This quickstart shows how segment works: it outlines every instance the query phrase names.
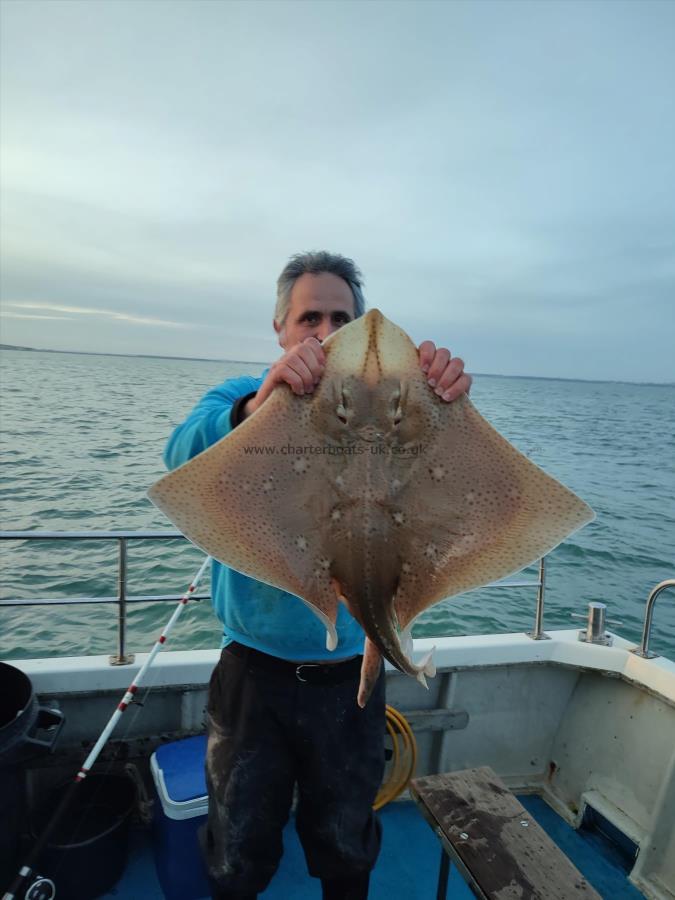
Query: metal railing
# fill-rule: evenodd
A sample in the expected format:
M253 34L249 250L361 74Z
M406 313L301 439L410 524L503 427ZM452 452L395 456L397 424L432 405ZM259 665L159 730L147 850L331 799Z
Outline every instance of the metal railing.
M644 624L642 638L640 646L632 649L631 652L640 657L650 659L656 658L660 655L648 649L652 624L654 604L657 597L664 589L675 587L675 579L666 579L655 586L650 593L647 600Z
M0 599L0 607L46 606L113 603L118 605L118 630L117 653L109 657L110 665L125 665L133 662L134 656L125 652L127 604L157 602L179 602L181 594L143 595L128 596L127 591L127 542L135 540L187 540L179 531L71 531L65 532L0 530L0 540L22 540L118 541L118 590L116 596L60 598ZM539 563L539 580L509 580L495 582L486 586L490 588L519 587L537 587L537 598L534 630L526 634L534 640L550 639L543 631L543 619L545 584L545 557ZM193 595L194 600L210 599L210 593Z
M59 540L82 541L86 540L107 541L116 541L118 545L118 561L117 596L56 598L14 599L0 600L0 607L43 606L114 603L118 605L117 628L118 635L117 646L117 653L110 656L110 665L124 665L134 662L134 655L125 653L126 633L127 605L132 603L177 602L181 599L181 594L143 595L129 596L127 592L127 542L134 540L187 540L179 531L78 531L62 532L40 531L0 531L0 540ZM211 594L194 594L193 599L198 600L209 599Z

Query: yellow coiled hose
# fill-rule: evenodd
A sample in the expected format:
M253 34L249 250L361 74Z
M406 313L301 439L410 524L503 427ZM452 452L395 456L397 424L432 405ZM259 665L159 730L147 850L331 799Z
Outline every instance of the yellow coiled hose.
M378 810L401 794L406 787L415 770L417 755L417 747L415 737L409 724L402 714L387 704L386 709L386 727L393 746L393 753L391 767L387 777L383 782L379 790L372 808Z

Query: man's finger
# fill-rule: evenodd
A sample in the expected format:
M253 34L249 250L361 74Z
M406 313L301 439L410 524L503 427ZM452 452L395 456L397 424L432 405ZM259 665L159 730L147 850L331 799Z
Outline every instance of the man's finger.
M419 347L419 359L421 368L425 373L428 372L434 357L436 350L435 344L430 341L423 341Z
M283 364L279 366L278 373L278 382L287 383L294 393L300 395L304 395L305 392L303 380L299 374L287 364Z
M464 368L464 363L461 358L455 357L450 360L445 369L441 374L439 378L435 389L437 394L442 394L452 386L456 380L462 376Z
M285 361L284 369L295 373L301 380L303 392L309 392L313 391L315 383L315 378L314 374L309 367L298 354L290 354Z
M320 341L314 337L304 338L302 343L298 347L304 348L310 351L320 363L325 364L326 359L325 352Z
M316 383L322 374L325 366L325 354L319 344L315 341L318 346L318 352L314 345L304 343L298 346L296 350L291 352L290 358L298 358L302 360L312 374L313 382Z
M469 374L464 374L458 379L457 379L451 387L443 393L441 399L447 402L451 402L457 399L463 394L468 394L470 390L472 382L472 378Z
M431 387L435 388L440 378L444 372L450 360L450 351L444 348L437 349L427 375L428 381Z

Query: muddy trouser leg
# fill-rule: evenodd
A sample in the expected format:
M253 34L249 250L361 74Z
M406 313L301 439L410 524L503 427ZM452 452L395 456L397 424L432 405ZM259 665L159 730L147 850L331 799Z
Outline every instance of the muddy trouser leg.
M282 854L282 832L289 815L295 779L295 765L286 726L293 701L292 692L268 678L252 677L245 661L224 651L210 679L208 704L208 736L206 774L209 802L208 822L203 841L212 895L219 900L248 900L265 889L277 868Z
M304 685L298 701L298 737L299 745L297 830L304 849L310 874L321 879L325 900L363 900L367 897L369 874L375 863L380 849L381 827L372 806L383 776L384 764L385 698L383 670L365 710L358 707L356 699L359 678L334 686Z

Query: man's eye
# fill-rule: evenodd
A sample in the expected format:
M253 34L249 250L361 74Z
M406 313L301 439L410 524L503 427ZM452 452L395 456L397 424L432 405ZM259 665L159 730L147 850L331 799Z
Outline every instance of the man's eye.
M349 322L349 316L345 313L339 313L334 315L333 319L334 323L342 325Z

